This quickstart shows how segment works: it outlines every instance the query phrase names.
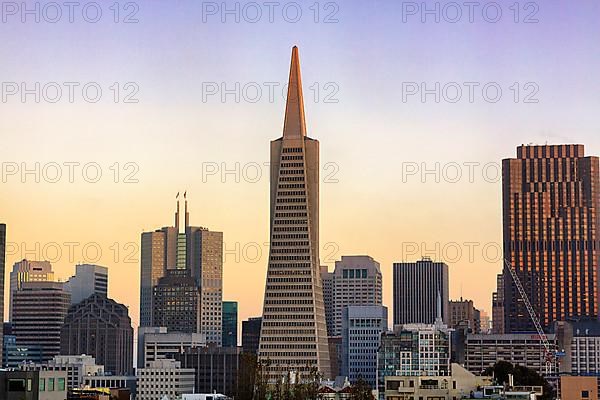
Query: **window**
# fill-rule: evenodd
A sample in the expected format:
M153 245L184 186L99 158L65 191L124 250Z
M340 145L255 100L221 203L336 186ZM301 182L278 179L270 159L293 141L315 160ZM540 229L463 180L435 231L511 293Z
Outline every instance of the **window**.
M58 391L65 391L65 378L58 378L57 387L58 385Z
M27 391L30 392L32 391L32 379L27 379Z
M8 382L8 391L11 392L24 392L25 390L25 380L23 379L9 379Z
M54 391L54 387L55 379L53 378L48 378L48 391Z
M589 391L585 390L581 392L581 397L584 398L589 398Z
M45 391L45 382L46 382L45 378L40 378L39 381L39 391L41 392Z

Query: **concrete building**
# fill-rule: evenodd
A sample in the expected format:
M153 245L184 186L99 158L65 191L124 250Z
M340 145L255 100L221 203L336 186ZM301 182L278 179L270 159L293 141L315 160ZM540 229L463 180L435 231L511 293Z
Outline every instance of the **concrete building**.
M224 301L222 308L222 322L223 326L222 331L222 343L223 347L237 347L238 341L238 303L234 301Z
M478 376L468 371L458 364L452 364L450 374L443 376L435 375L429 376L425 375L419 376L412 375L404 376L386 376L384 382L384 390L380 393L385 400L429 399L442 400L452 400L466 398L470 398L470 394L482 386L491 384L491 377Z
M377 358L381 335L388 330L387 317L387 307L374 305L356 305L344 307L342 313L342 362L341 375L348 377L352 384L362 378L373 388L377 388Z
M205 335L196 333L168 332L167 328L151 328L145 327L138 330L138 369L147 366L150 362L162 359L173 358L175 354L181 353L191 349L206 347L207 343Z
M6 245L6 225L1 223L0 224L0 343L4 344L3 337L3 326L2 322L4 322L4 301L5 279L5 267ZM3 359L2 349L0 351L0 359Z
M158 326L165 327L172 332L195 333L201 333L200 311L201 307L201 294L195 280L186 269L173 269L167 271L166 276L159 279L158 283L153 289L153 299L152 303L153 309L153 326Z
M99 364L104 365L106 373L131 375L133 371L133 330L127 307L99 294L94 294L79 303L70 307L60 331L60 354L65 355L75 355L88 354L94 357Z
M381 393L384 389L384 381L386 377L393 376L448 376L451 372L451 362L450 357L452 349L451 344L451 330L439 318L434 325L423 324L410 324L395 326L393 332L383 333L381 337L381 345L378 352L378 385Z
M449 283L448 266L442 262L434 262L426 257L414 263L393 263L393 283L394 325L418 323L425 324L433 324L438 316L438 306L441 307L442 320L448 325L449 319Z
M341 261L336 261L334 271L330 273L322 267L321 274L324 283L324 294L326 314L326 319L330 325L328 325L328 336L340 336L342 328L342 314L344 306L355 305L382 305L382 276L379 263L369 256L342 256Z
M143 232L141 239L141 286L140 309L140 326L162 326L152 314L158 309L153 305L154 289L159 283L160 279L169 276L168 271L174 270L187 271L187 275L193 279L198 290L200 301L195 317L199 327L195 332L205 334L209 342L221 345L222 318L223 232L216 232L200 227L189 226L189 217L186 198L185 203L184 222L180 224L179 200L177 200L177 210L175 216L175 226L162 228L153 232Z
M67 377L67 390L81 387L84 382L84 377L91 376L104 375L104 367L101 365L97 365L95 359L88 355L80 355L76 356L57 356L45 363L27 363L20 366L21 370L32 371L61 371L65 373Z
M475 308L472 300L463 300L462 298L459 300L449 302L449 326L454 329L464 322L472 333L481 333L481 319L479 310Z
M328 347L322 284L320 275L319 248L319 142L307 136L299 61L298 48L293 47L283 132L282 137L271 142L270 217L270 247L263 310L263 316L258 357L262 361L270 360L272 363L267 372L269 380L273 381L292 370L302 375L309 372L309 366L316 367L325 378L330 378L331 372Z
M16 291L21 289L23 282L39 282L54 281L54 274L50 262L46 261L31 261L25 259L14 264L10 276L9 303L9 320L12 321L13 296Z
M20 289L13 293L13 300L12 331L16 339L17 346L30 347L40 346L42 352L42 361L48 361L60 353L61 329L70 304L70 294L64 290L63 282L25 281L20 284Z
M180 361L182 368L193 368L195 371L195 393L221 393L230 397L237 396L237 391L238 373L240 369L242 352L240 347L217 347L212 345L208 347L191 349L184 350L184 353L179 353L174 356L175 360Z
M503 224L503 240L504 258L512 264L524 287L530 301L543 327L549 327L553 322L575 317L599 317L599 307L600 235L600 219L597 214L600 201L599 157L586 156L582 144L562 144L558 145L524 145L517 147L517 157L502 160ZM504 318L505 332L536 332L533 324L511 277L505 271L504 286Z
M163 400L166 396L170 399L179 399L184 394L189 394L194 393L195 370L191 368L181 368L181 363L171 359L162 359L148 362L146 366L142 368L138 368L136 372L137 382L137 395L139 399L148 400Z
M598 400L598 381L597 377L591 376L560 376L560 398L566 400Z
M546 366L545 349L538 335L529 333L523 333L519 334L490 334L488 335L476 334L467 335L465 346L465 367L470 371L476 374L480 374L487 368L492 366L497 362L503 360L511 363L514 365L521 365L534 370L542 375L546 373ZM552 343L556 343L555 334L548 334L548 340ZM553 367L549 373L556 373Z
M0 398L4 400L64 400L67 398L66 377L66 373L62 371L31 371L10 370L6 371L0 371Z
M244 352L247 353L257 354L259 345L260 332L261 328L262 321L262 317L252 317L245 321L242 321L242 347Z
M73 305L82 301L95 293L107 297L108 293L108 269L102 266L87 264L76 265L76 272L65 284L65 289L71 293L71 304Z

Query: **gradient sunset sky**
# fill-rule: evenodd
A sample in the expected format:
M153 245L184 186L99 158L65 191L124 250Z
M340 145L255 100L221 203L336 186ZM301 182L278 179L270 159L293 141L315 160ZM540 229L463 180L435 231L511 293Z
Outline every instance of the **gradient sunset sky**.
M343 255L368 254L380 262L384 278L384 304L392 306L392 262L418 260L422 253L449 263L451 298L466 297L491 314L491 295L502 264L493 249L501 244L501 194L497 166L523 143L584 143L587 155L600 155L600 52L598 48L600 4L597 0L576 1L552 0L537 1L536 24L521 21L535 9L521 1L518 24L510 1L498 1L504 13L497 24L486 21L479 6L471 23L467 14L457 23L410 15L403 22L402 1L358 1L318 2L319 21L315 23L314 2L299 2L303 13L299 22L291 23L282 18L282 1L270 23L266 8L256 24L229 16L223 24L220 14L203 17L203 1L138 1L137 23L115 23L107 1L99 23L87 23L76 10L74 24L65 16L57 23L21 21L19 16L3 15L7 21L0 23L0 74L3 83L98 82L104 93L98 104L87 103L76 90L73 104L64 99L54 104L11 95L0 105L1 159L4 173L11 166L32 168L72 162L99 164L103 176L98 183L86 183L77 167L72 184L65 175L57 184L18 174L1 177L0 222L7 223L7 278L14 261L50 257L58 276L66 280L77 262L94 262L109 267L109 296L129 306L135 326L138 322L140 233L173 224L176 192L188 190L191 224L225 232L224 300L238 300L241 320L261 313L268 254L269 188L268 173L269 141L281 136L285 103L280 91L288 76L291 46L299 45L309 135L321 142L321 260L330 267ZM473 103L465 99L455 103L414 96L403 102L403 87L408 82L444 83L495 82L504 90L499 103L486 102L477 88ZM256 102L217 95L203 99L203 88L214 83L233 88L236 82L261 86L264 95ZM436 162L454 179L453 165L462 165L462 178L455 183L429 175L402 176L412 166L434 168ZM109 86L134 82L139 88L138 103L114 103ZM207 167L233 170L239 162L239 183L234 174L204 176ZM535 83L537 103L523 103L526 83ZM280 84L274 100L269 102L266 81ZM521 100L515 104L510 88L517 81ZM138 183L123 183L126 173L134 171ZM325 16L335 11L336 23L323 23ZM474 163L474 176L470 181L465 163ZM262 165L261 177L257 179L255 165ZM115 184L114 163L121 172ZM484 179L482 165L491 165ZM103 250L98 261L93 250Z

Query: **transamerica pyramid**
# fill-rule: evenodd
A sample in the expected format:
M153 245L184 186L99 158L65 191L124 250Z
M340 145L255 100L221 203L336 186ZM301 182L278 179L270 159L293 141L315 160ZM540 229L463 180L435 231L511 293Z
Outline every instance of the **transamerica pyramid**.
M298 50L295 45L292 51L283 133L282 137L271 142L270 207L270 248L259 349L259 361L270 364L266 372L271 383L291 373L296 373L303 377L314 367L327 379L332 379L329 356L319 257L319 142L307 136Z

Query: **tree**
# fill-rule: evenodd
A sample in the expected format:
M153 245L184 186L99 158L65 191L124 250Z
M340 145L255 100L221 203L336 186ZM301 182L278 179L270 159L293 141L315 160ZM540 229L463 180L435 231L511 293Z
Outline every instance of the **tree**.
M550 400L554 398L554 388L540 375L536 371L521 365L514 366L509 362L503 361L499 361L492 367L488 367L484 372L485 375L493 375L496 381L500 384L508 384L508 375L512 374L514 378L514 386L543 386L543 394L540 398L540 400Z
M372 390L369 384L360 376L359 377L356 383L350 387L350 400L373 400Z

